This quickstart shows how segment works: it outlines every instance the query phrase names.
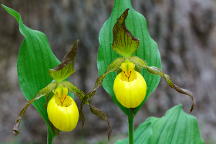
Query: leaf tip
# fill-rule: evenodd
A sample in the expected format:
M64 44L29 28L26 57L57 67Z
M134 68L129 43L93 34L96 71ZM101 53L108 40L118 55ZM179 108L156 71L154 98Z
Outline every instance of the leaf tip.
M175 107L177 107L181 109L184 107L182 106L184 105L180 104Z
M3 4L1 4L1 6L4 10L8 12L8 11L12 9Z
M8 7L3 4L1 4L1 7L5 9L5 8Z
M7 13L10 8L3 4L1 4L1 6Z

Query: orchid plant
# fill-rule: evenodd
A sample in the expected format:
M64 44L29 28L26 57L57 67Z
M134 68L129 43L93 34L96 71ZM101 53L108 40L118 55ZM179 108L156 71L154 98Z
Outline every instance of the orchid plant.
M32 104L41 116L46 124L48 129L47 144L52 144L55 136L61 131L71 131L75 129L80 118L84 126L85 118L82 110L84 105L88 105L91 112L101 119L106 121L108 125L108 137L110 137L111 131L110 123L107 116L104 112L92 105L92 99L98 88L102 85L103 87L117 105L128 117L128 137L122 140L116 141L115 144L204 144L203 140L200 135L197 120L195 117L183 111L182 105L175 106L168 111L165 116L159 118L151 117L138 126L134 132L134 119L137 113L152 93L157 87L161 78L164 78L169 86L178 92L190 97L192 101L190 112L194 109L195 103L194 97L190 91L182 88L174 83L170 76L162 71L160 53L157 45L148 32L146 19L132 7L131 0L114 0L114 6L111 16L104 24L100 32L99 39L100 46L98 51L97 64L99 77L98 77L92 90L86 93L67 80L75 71L74 65L76 53L78 46L78 41L74 42L71 49L60 62L53 53L49 45L46 35L42 32L31 29L24 24L19 13L3 4L2 6L8 13L14 17L19 25L19 29L24 38L19 50L17 65L18 76L20 88L24 96L28 101L19 114L13 129L14 134L19 134L18 128L22 118L28 107ZM75 95L80 99L80 107L77 106Z
M18 74L19 82L20 87L25 97L28 101L22 109L19 114L15 124L13 128L13 132L15 135L19 134L19 127L21 120L25 113L28 107L32 104L36 109L42 117L46 123L48 128L48 134L47 143L50 144L52 143L54 137L61 131L72 131L76 126L80 117L84 126L85 118L82 109L84 104L88 105L91 112L102 120L106 120L108 124L108 136L110 135L111 131L110 125L106 114L98 108L93 105L90 101L83 103L79 109L78 108L74 100L76 95L82 103L86 95L84 92L67 80L75 71L74 66L78 45L78 40L73 43L70 51L66 54L61 62L57 59L51 50L46 36L41 32L29 28L23 24L22 19L19 13L12 9L2 4L2 6L5 10L16 19L19 24L19 29L24 38L20 48L17 65Z

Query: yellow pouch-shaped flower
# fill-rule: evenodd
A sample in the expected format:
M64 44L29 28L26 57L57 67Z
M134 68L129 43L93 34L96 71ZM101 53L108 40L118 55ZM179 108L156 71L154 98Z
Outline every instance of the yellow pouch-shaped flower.
M55 90L54 95L50 100L48 103L47 111L48 113L48 117L51 123L58 129L62 131L72 131L76 126L78 122L79 118L79 112L77 106L75 102L71 97L66 94L68 93L67 89L63 88L60 87Z
M134 70L135 65L133 63L129 62L124 62L126 63L122 63L121 67L122 71L116 77L114 81L114 85L113 88L116 98L120 104L127 108L135 108L140 105L143 101L146 95L147 87L146 82L143 76L138 72Z

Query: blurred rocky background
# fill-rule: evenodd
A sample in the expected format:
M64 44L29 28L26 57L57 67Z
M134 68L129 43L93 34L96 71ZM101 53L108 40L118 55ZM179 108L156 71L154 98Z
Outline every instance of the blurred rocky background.
M198 118L203 137L207 144L216 144L216 78L216 0L132 0L134 7L147 18L150 34L158 43L162 58L163 64L163 70L173 76L178 84L193 91L197 101L197 106L193 113ZM32 28L45 32L56 55L61 59L71 44L74 39L81 39L76 65L77 71L72 80L76 84L82 89L87 92L91 89L97 76L96 59L96 55L98 47L98 33L104 22L109 16L113 5L113 0L0 0L0 2L17 10L20 12L26 25ZM0 144L45 144L46 140L46 129L45 125L33 107L28 110L21 127L23 132L17 137L13 136L11 132L15 119L19 111L25 102L18 86L16 71L16 62L19 46L23 38L19 33L17 24L13 18L0 9ZM136 118L136 125L143 121L149 116L162 116L166 110L175 105L182 103L187 112L190 104L190 99L180 94L169 88L163 80L162 80L158 88L143 107ZM80 124L77 129L70 133L64 133L55 139L55 144L99 144L107 143L106 132L106 123L93 116L86 106L85 110L87 117L86 126L82 129ZM125 136L127 131L127 120L123 113L114 105L110 98L102 88L94 98L94 103L103 110L108 113L113 129L112 139L109 143L113 143L116 139Z

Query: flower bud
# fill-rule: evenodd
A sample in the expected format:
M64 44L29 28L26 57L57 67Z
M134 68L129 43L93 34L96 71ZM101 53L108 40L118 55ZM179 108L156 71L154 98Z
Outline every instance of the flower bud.
M69 96L68 95L68 90L67 88L59 87L54 91L54 96L52 97L48 103L47 111L48 113L48 117L51 123L58 129L62 131L72 131L76 126L78 122L79 116L79 112L76 104L74 100Z
M122 73L121 71L116 77L114 81L114 85L113 88L116 98L120 104L127 108L135 108L140 105L143 101L146 95L147 87L146 82L144 78L139 72L135 71L135 65L132 63L128 61L127 61L123 63L122 63L120 68L122 69Z

